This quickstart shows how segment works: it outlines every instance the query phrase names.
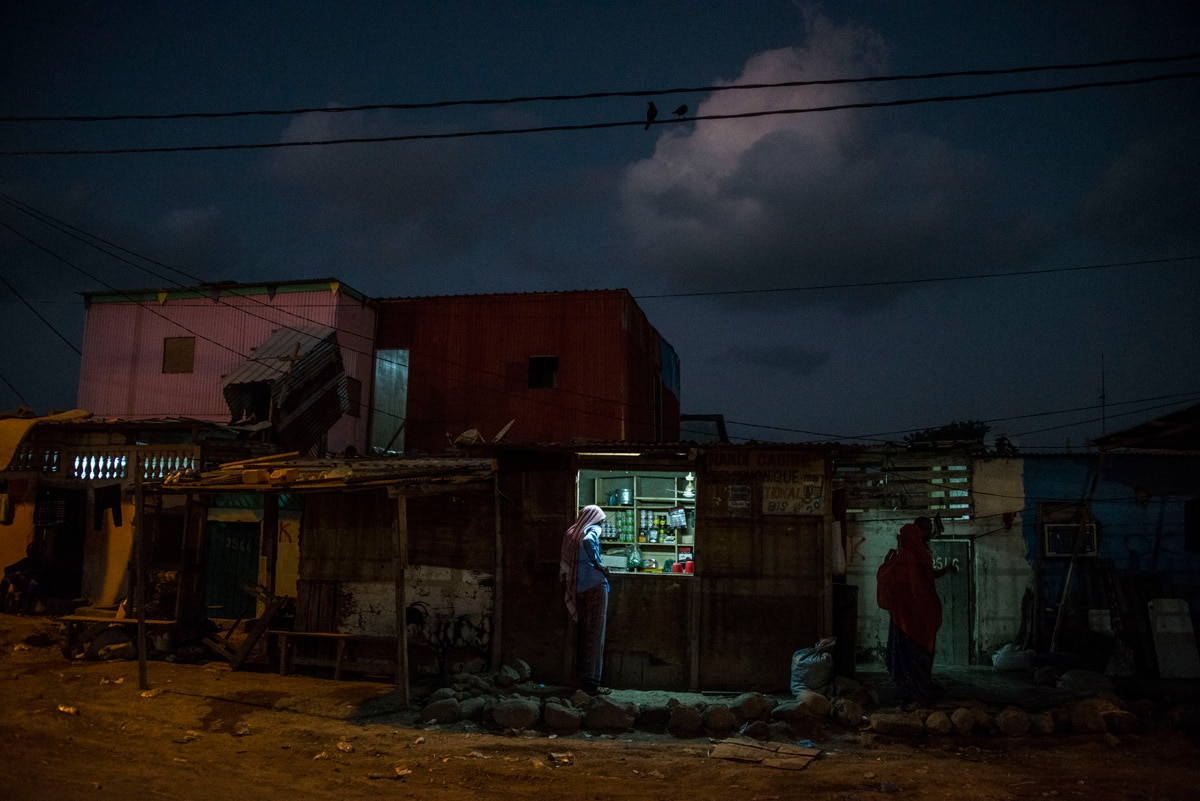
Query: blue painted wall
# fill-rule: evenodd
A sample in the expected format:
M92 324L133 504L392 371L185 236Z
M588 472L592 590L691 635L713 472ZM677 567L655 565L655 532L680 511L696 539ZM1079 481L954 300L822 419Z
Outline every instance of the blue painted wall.
M1200 552L1187 550L1185 539L1185 502L1200 496L1200 457L1123 454L1106 454L1102 464L1096 454L1047 456L1027 455L1024 474L1025 504L1022 529L1032 564L1041 545L1038 509L1053 504L1081 503L1087 495L1092 471L1101 463L1101 474L1091 504L1091 516L1099 523L1098 557L1110 561L1119 577L1136 579L1148 586L1161 581L1166 597L1185 598L1189 603L1194 627L1200 630ZM1084 608L1108 608L1095 566L1083 564L1072 578L1072 589ZM1069 559L1042 559L1040 583L1044 601L1056 604L1061 598Z

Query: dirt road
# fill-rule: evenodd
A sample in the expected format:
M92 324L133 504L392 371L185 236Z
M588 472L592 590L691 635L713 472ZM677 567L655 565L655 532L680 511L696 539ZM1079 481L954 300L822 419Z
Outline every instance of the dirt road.
M799 772L710 758L711 742L640 733L614 736L507 736L465 724L449 730L417 725L415 711L397 711L390 684L231 670L223 663L185 665L153 661L148 664L149 690L140 689L137 662L66 661L58 648L58 624L51 618L0 618L0 792L10 799L241 799L525 799L785 799L804 797L850 801L892 797L911 799L1200 799L1200 743L1178 732L1009 738L998 736L896 739L852 730L818 743L824 754Z

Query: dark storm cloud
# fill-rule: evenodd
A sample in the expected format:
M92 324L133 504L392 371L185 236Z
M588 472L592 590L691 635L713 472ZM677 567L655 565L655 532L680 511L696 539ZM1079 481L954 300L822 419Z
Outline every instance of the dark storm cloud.
M775 344L728 348L721 356L713 359L722 363L740 363L768 369L777 375L806 376L816 374L830 359L830 352L813 350L808 348Z
M1200 165L1196 157L1196 129L1176 127L1132 143L1101 176L1083 207L1082 222L1084 231L1112 244L1173 245L1194 250L1200 244L1200 225L1197 221L1197 210L1200 206Z
M158 274L167 275L170 282L186 281L188 276L196 276L204 280L216 280L216 276L228 276L244 266L247 258L246 248L237 225L224 208L215 204L171 209L152 222L146 235L148 242L148 252L155 254L155 259L173 268L170 274L158 269Z
M1044 243L1046 233L1020 210L1005 208L999 201L1002 177L996 164L984 156L917 130L890 130L862 112L836 112L697 124L690 132L676 129L661 135L654 156L629 168L623 190L625 223L642 258L676 288L739 289L939 276L1019 261ZM776 82L823 76L863 74L878 64L880 47L872 33L811 19L808 46L772 51L751 58L737 82ZM723 93L702 103L699 115L754 109L802 107L859 100L859 89L823 86L817 91L787 89L764 93Z
M274 153L270 172L290 197L298 202L310 224L346 240L357 253L373 260L404 264L442 260L471 249L481 229L472 225L482 203L479 187L488 170L488 149L475 141L440 141L288 148ZM310 114L297 117L286 129L281 139L286 142L407 135L435 128L415 129L389 111L336 114Z

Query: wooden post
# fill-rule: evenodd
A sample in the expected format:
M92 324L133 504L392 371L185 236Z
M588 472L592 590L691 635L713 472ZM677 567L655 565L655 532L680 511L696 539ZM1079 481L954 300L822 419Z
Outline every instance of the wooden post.
M267 492L263 494L262 551L266 564L265 587L268 594L272 597L276 595L276 581L277 559L279 528L279 494Z
M493 486L495 517L495 563L490 655L491 669L496 669L501 663L502 628L504 593L504 554L503 549L501 495L498 475L493 472Z
M134 483L133 546L135 556L134 601L137 611L137 642L139 665L139 687L143 690L149 689L147 671L146 625L145 594L145 547L143 481L143 455L141 449L135 447L133 455Z
M1102 449L1098 454L1096 465L1079 514L1080 518L1072 552L1064 580L1063 589L1051 637L1050 648L1051 654L1058 650L1065 609L1069 596L1074 571L1085 538L1085 534L1091 513L1092 503L1104 464L1105 453ZM1038 532L1040 540L1044 535Z
M407 497L403 494L397 494L396 519L393 529L393 561L395 604L396 646L396 690L401 709L407 709L409 702L409 684L407 650L406 611L406 591L405 570L407 563L408 530L407 525Z

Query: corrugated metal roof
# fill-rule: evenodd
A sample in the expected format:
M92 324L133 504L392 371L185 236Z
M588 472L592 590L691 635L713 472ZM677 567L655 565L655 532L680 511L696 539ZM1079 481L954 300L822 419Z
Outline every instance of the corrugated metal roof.
M275 426L279 441L287 448L303 451L318 443L349 407L347 382L335 329L327 327L281 328L255 349L253 356L226 377L223 383L223 394L234 418L256 416L258 420L269 418Z
M490 479L497 467L492 459L473 457L391 457L342 460L285 458L277 455L226 464L215 470L201 473L186 471L169 476L160 483L147 484L147 489L165 492L280 492L338 491L386 486L421 485L473 485L484 479Z
M322 289L346 294L360 301L371 300L367 296L335 278L316 278L244 283L229 281L205 283L195 286L147 287L134 289L97 291L80 293L87 303L117 303L158 301L160 294L172 299L194 297L208 297L227 295L249 295L312 291Z
M222 383L223 387L234 385L277 380L298 370L301 362L314 353L331 345L336 348L335 328L324 326L288 328L277 329L260 345L254 348L252 355L236 369L225 377Z
M1090 440L1090 444L1103 449L1125 449L1166 453L1175 452L1200 453L1200 403L1110 434Z
M554 296L558 297L574 295L596 295L612 293L618 293L632 296L627 288L612 288L608 289L562 290L539 290L523 292L495 293L473 293L430 295L416 295L375 298L379 302L388 302L442 300L450 301L465 300L478 300L492 298L500 300L510 300L522 298L532 298L536 296Z

